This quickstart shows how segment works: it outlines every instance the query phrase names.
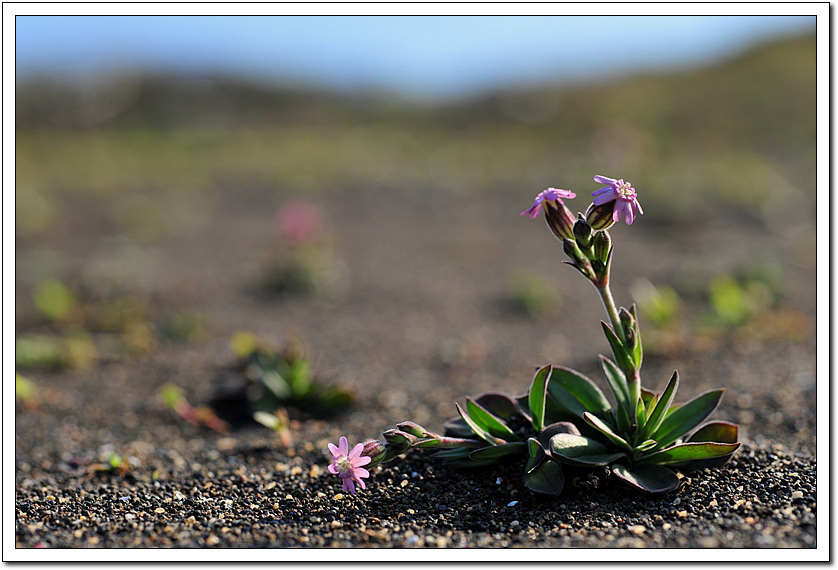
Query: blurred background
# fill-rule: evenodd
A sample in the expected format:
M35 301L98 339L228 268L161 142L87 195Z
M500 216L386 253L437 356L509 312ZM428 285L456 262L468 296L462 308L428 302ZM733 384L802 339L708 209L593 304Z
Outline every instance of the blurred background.
M642 302L650 349L670 356L719 346L735 328L749 330L742 347L768 331L785 338L810 339L814 330L816 109L815 16L285 17L16 17L15 246L17 368L83 368L191 341L223 342L239 328L276 338L298 332L327 365L357 383L385 375L411 358L417 378L430 360L455 373L480 370L488 388L542 359L560 361L601 340L596 318L578 326L568 314L580 307L599 311L594 297L560 262L560 250L544 227L518 215L548 185L572 189L580 196L570 207L584 211L595 173L632 181L646 213L631 228L615 227L618 303Z

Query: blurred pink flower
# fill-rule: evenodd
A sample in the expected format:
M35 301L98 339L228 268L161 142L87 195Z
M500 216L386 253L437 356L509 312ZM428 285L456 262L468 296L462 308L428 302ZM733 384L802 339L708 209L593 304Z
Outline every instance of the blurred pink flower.
M576 197L576 194L568 190L553 188L549 188L537 194L533 206L532 206L520 214L523 215L529 215L533 219L537 217L540 205L546 200L555 200L561 202L561 198L571 199Z
M607 185L591 193L594 197L594 205L598 206L612 202L615 202L613 212L613 217L614 223L618 221L623 214L626 224L631 225L638 213L643 214L642 209L638 201L636 192L629 182L627 182L622 179L617 180L596 174L593 179L598 183Z
M285 204L276 211L275 217L278 233L289 242L297 244L312 240L319 234L322 228L322 220L318 208L313 204L304 200L296 200Z
M349 490L353 495L355 492L355 481L359 484L362 490L367 488L362 479L370 476L369 470L362 468L371 462L371 458L360 454L364 449L364 444L358 443L350 452L347 440L343 435L339 440L339 447L329 442L328 447L333 456L333 462L328 467L330 472L337 475L341 478L344 490Z

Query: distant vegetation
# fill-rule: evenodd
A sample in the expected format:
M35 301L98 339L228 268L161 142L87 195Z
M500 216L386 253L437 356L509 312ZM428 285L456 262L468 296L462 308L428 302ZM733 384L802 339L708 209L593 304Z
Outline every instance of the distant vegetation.
M269 191L289 195L352 192L360 188L386 188L392 192L514 192L526 198L542 187L559 184L574 188L590 188L592 171L633 180L645 203L656 202L646 219L661 222L687 220L726 206L767 222L779 212L803 205L815 211L815 36L809 35L764 46L724 63L680 73L640 76L594 85L521 88L435 106L414 104L385 93L352 96L213 78L181 78L161 76L126 76L96 85L67 86L44 79L17 85L17 236L38 236L70 202L78 206L95 200L110 222L149 240L189 220L166 217L202 211L218 192Z

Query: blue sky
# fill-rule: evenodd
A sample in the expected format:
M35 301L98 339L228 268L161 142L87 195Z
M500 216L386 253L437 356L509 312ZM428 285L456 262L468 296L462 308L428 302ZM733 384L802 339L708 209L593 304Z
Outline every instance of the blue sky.
M276 81L291 80L345 90L383 88L421 97L455 96L515 83L585 79L609 74L678 67L708 62L769 38L815 30L815 16L702 16L175 16L16 16L16 78L21 79L34 74L54 74L68 78L87 78L127 68L140 68L193 74L218 73Z

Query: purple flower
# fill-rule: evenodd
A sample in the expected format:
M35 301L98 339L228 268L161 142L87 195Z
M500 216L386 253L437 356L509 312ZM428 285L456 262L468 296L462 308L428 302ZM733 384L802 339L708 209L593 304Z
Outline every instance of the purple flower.
M346 437L341 437L339 441L339 447L329 442L328 447L333 456L333 462L328 467L330 472L337 475L341 478L344 490L349 490L353 495L355 492L355 481L359 484L362 490L367 488L362 479L370 476L369 470L362 468L371 462L371 458L366 456L361 455L365 445L359 442L350 452Z
M571 199L576 197L576 194L568 190L553 188L549 188L537 194L533 206L532 206L520 214L523 215L529 215L533 219L537 217L540 205L546 200L557 201L561 202L561 198Z
M594 197L594 205L598 206L612 202L617 202L614 204L613 217L614 222L619 221L621 215L623 215L627 224L632 225L637 213L644 214L638 201L636 192L629 182L627 182L622 179L617 180L596 174L593 179L598 183L607 185L591 193Z

